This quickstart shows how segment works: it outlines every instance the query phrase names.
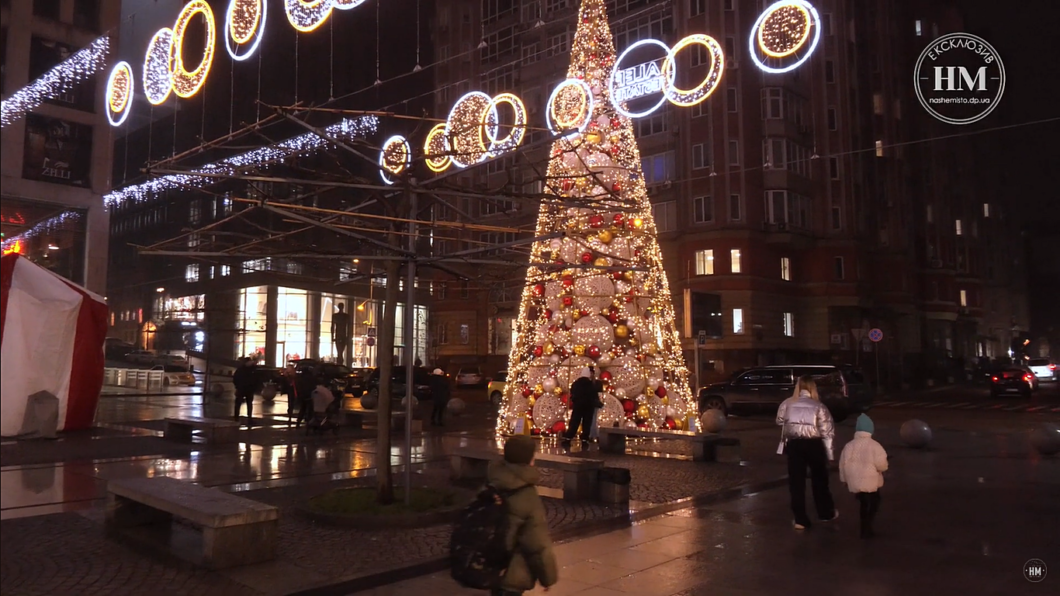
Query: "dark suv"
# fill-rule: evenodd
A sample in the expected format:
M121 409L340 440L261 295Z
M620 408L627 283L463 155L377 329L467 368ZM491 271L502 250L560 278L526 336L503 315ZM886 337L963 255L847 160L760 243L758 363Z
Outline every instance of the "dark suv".
M412 394L420 401L431 399L430 374L426 368L414 367L413 372L414 389ZM393 398L400 399L406 396L406 368L402 366L397 366L392 369L391 393ZM367 393L379 393L380 368L375 368L367 378L366 387Z
M865 412L871 407L872 393L862 374L857 369L832 365L776 365L748 369L737 374L728 382L713 384L701 389L698 402L701 412L710 409L719 409L726 413L738 408L775 409L781 402L793 395L797 379L806 374L815 378L821 400L830 410L835 421L841 421L851 414Z

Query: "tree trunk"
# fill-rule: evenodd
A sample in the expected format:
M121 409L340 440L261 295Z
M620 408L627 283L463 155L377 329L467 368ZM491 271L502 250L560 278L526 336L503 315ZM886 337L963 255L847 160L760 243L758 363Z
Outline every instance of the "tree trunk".
M395 337L396 311L399 289L400 263L396 258L386 261L386 278L387 284L384 297L384 308L378 331L379 344L378 349L379 386L376 463L377 467L377 498L379 503L388 504L394 501L392 470L390 454L391 446L391 428L393 360ZM398 241L396 235L391 235L391 243Z

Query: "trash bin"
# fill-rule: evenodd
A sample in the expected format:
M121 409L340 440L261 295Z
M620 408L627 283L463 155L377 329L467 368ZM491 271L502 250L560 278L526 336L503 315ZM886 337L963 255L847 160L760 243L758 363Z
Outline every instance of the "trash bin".
M59 399L47 391L40 391L29 396L28 400L21 434L28 437L52 439L57 438Z
M629 470L624 468L604 468L599 472L598 483L599 497L602 502L614 504L621 504L628 503L630 496L629 490L631 479L631 475Z

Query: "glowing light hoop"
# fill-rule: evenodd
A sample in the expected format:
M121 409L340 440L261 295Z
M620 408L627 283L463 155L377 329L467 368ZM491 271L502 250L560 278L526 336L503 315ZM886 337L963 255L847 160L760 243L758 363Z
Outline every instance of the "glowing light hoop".
M676 56L679 51L692 44L700 44L706 48L711 57L711 64L706 77L698 86L691 90L683 90L678 88L672 83L668 85L664 94L665 98L675 105L683 107L690 107L699 103L712 94L719 84L724 70L724 53L720 44L711 36L700 34L696 34L685 37L672 48L664 61L662 70L668 81L676 81Z
M749 39L749 49L752 59L758 68L766 73L779 74L788 72L797 68L807 61L813 54L820 40L821 28L821 23L819 15L814 7L805 0L780 0L767 8L758 18L752 27ZM760 58L756 50L761 49L763 53L767 53L764 48L759 48L757 43L760 29L767 17L780 8L786 6L795 6L808 12L812 20L813 36L807 53L792 64L780 68L768 66ZM801 45L792 50L788 55L792 54L805 45L805 40Z
M615 66L608 80L608 87L614 108L621 114L630 118L639 118L647 115L658 109L667 99L666 89L672 87L674 82L671 78L666 78L663 84L664 88L664 92L657 103L653 106L640 112L635 112L628 110L618 102L613 100L616 94L615 83L616 74L621 70L617 66L622 63L627 54L636 49L648 45L654 45L663 49L666 53L667 60L671 57L672 51L666 44L658 40L648 38L637 41L627 48L619 57L615 62Z
M773 5L766 10L760 26L756 28L757 34L758 47L767 55L773 58L783 58L797 52L805 43L809 36L810 31L813 25L813 21L811 16L805 7L796 2L790 2L786 3L778 3ZM788 8L793 9L799 12L805 25L805 27L798 41L788 50L784 52L775 52L769 48L764 38L765 26L773 16L782 10Z
M349 10L362 4L367 0L333 0L334 4L334 8L340 10Z
M226 48L230 56L237 61L243 61L252 56L257 49L265 31L267 16L267 0L231 0L226 14L225 31ZM237 32L235 17L237 6L253 3L256 7L253 26L249 28L245 35L240 36ZM239 53L240 47L252 40L250 47L244 53Z
M111 125L117 127L124 123L131 111L135 82L131 66L127 61L121 61L114 66L108 78L106 89L107 116Z
M143 67L143 83L144 93L151 105L159 105L166 101L173 89L172 66L173 31L168 27L158 30L150 41L145 56Z
M336 5L336 0L284 0L285 11L289 22L296 30L303 32L310 32L318 28L330 17L332 10ZM353 8L357 4L349 5L348 3L338 7L343 10Z
M462 168L479 162L489 156L489 150L486 144L483 122L492 121L496 122L499 118L493 105L493 98L481 91L471 91L457 100L450 112L446 125L446 135L453 153L451 157L452 163ZM482 102L481 107L471 105L472 114L462 116L459 112L463 103ZM465 116L468 121L464 121Z
M216 26L212 9L204 0L193 0L184 6L177 18L173 28L172 59L172 82L173 90L179 97L189 98L199 91L203 85L211 67L216 38ZM183 63L182 52L183 37L190 20L197 14L202 14L206 30L206 38L202 60L198 66L192 71L187 71Z
M503 93L492 98L489 106L482 116L486 117L483 122L485 134L490 143L489 152L494 156L499 155L520 145L525 135L527 120L527 114L525 106L519 97L511 93ZM496 138L500 130L498 105L506 103L512 107L514 115L514 120L508 136L502 139ZM498 119L488 122L488 116L497 115Z
M428 133L424 143L425 163L432 172L439 173L447 169L451 164L451 158L448 154L450 150L449 144L446 135L446 123L437 123Z
M587 83L580 79L566 79L554 88L549 100L546 121L549 130L555 135L562 135L567 136L579 134L583 132L592 118L594 107L594 98L591 90ZM561 91L572 87L581 90L581 104L575 117L557 114L557 104Z
M395 175L399 175L409 167L411 163L411 149L405 137L398 135L394 135L385 141L382 146L379 157L380 175L382 179L386 184L390 185L394 184L394 180L388 177L387 173ZM397 160L393 159L396 152L397 154Z

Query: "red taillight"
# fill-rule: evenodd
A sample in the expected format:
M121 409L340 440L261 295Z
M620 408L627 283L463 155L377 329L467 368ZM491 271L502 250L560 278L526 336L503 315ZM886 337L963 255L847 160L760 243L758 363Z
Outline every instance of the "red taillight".
M997 376L992 376L992 382L996 383L999 382L999 377Z
M1049 367L1049 369L1055 371L1057 367L1056 368L1056 364L1050 364Z
M1027 382L1031 382L1033 379L1033 375L1029 374L1025 374L1023 378L1023 380Z

